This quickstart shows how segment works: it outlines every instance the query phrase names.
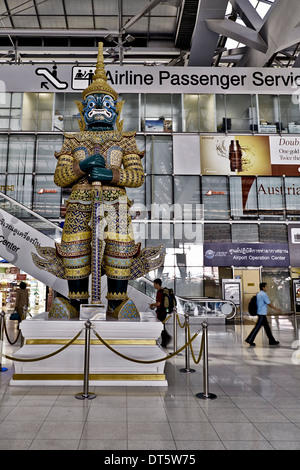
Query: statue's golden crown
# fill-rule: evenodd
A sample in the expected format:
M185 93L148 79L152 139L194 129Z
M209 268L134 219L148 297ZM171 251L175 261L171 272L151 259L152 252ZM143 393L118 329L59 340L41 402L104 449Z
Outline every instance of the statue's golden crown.
M117 92L107 83L107 77L105 71L103 53L103 43L99 41L98 46L98 51L96 67L95 72L92 79L92 82L82 93L83 100L85 100L87 96L92 94L99 93L104 93L112 96L114 100L117 100L118 96Z

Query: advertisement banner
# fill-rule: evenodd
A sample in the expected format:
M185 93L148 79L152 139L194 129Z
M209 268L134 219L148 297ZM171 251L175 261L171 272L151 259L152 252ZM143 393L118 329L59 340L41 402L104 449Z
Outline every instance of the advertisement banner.
M250 135L230 135L225 136L207 135L201 135L200 140L201 173L204 175L235 175L242 176L246 175L293 176L299 176L300 170L300 137L290 136L272 136Z
M239 267L248 266L257 267L261 266L266 267L286 267L290 265L289 250L288 243L271 243L273 244L263 243L204 243L204 265L207 266L227 267L234 266Z
M36 279L47 285L63 295L68 296L68 288L66 280L58 278L44 270L39 269L33 262L32 253L36 253L36 246L45 246L55 247L54 240L18 219L0 208L0 256L10 263L21 269Z
M270 155L272 171L272 175L299 176L300 168L300 137L290 136L269 136L270 148Z
M246 175L272 175L272 169L270 159L269 136L263 136L240 135L220 136L204 135L206 136L200 136L200 149L201 171L202 175L237 175L241 176Z

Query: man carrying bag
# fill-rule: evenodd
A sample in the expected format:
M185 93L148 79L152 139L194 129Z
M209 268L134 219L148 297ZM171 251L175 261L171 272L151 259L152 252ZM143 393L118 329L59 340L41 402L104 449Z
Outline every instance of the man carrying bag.
M266 292L267 290L267 283L263 282L264 283L260 283L260 292L256 295L257 307L257 311L258 319L256 324L248 336L245 341L251 346L255 346L254 340L261 327L263 327L269 340L269 345L278 345L280 341L276 341L273 335L269 324L267 318L267 309L268 305L273 309L281 313L282 311L274 306L270 301L268 296Z

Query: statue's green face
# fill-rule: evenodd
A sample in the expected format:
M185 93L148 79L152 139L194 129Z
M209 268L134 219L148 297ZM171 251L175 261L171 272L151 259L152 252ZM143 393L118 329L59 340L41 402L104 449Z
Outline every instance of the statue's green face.
M116 102L110 95L99 93L96 94L87 96L87 98L83 102L83 115L87 130L113 130L117 117Z

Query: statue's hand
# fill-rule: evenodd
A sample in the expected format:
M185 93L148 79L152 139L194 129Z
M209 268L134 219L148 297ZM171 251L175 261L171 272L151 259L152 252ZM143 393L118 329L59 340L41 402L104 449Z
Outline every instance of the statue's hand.
M93 167L90 171L88 175L88 180L91 184L94 181L99 181L103 183L107 183L111 182L113 177L113 173L111 169L97 167Z
M90 156L79 162L79 166L82 171L88 174L93 167L101 168L105 168L105 163L106 165L105 158L100 154L94 154Z

